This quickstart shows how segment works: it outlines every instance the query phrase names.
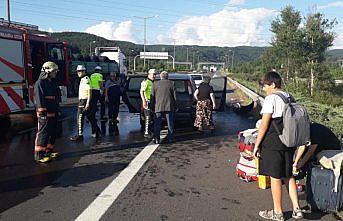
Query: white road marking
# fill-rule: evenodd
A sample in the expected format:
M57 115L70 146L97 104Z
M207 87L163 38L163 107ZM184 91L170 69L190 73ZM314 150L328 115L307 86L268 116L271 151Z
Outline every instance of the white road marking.
M159 145L152 142L150 142L131 162L100 194L76 219L76 221L95 221L100 219L114 202L121 193L144 164L150 157L152 155ZM161 141L166 137L166 134L161 134Z

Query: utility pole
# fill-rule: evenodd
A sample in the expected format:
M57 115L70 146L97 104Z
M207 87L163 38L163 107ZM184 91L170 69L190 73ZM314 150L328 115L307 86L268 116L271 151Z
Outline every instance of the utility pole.
M234 50L232 50L233 54L232 55L232 64L231 65L233 71L233 67L234 57Z
M173 39L174 45L174 55L173 56L176 61L175 47L175 41L177 40Z
M186 56L186 60L188 63L188 50L190 49L186 48L187 51Z
M7 16L8 24L12 23L11 22L10 13L10 0L7 0Z
M92 42L93 44L97 42L96 41L92 40L94 41L90 41L89 50L89 56L92 56Z
M152 18L158 17L158 15L153 16L147 17L132 16L136 18L143 19L144 21L144 44L143 48L144 52L144 58L143 56L144 60L144 69L146 65L145 51L146 53L146 20Z

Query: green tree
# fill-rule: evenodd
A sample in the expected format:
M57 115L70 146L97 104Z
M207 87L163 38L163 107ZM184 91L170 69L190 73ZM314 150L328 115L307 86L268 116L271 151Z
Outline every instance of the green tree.
M303 30L304 36L305 36L303 41L305 56L308 66L310 70L310 87L311 97L314 93L315 79L323 75L325 68L323 67L323 63L325 59L325 53L328 48L333 45L335 34L332 30L337 23L335 19L331 21L325 18L323 14L319 13L314 13L307 16L305 26Z
M286 80L288 81L291 73L295 73L301 65L301 59L302 51L302 43L303 33L301 30L300 26L302 19L299 11L295 10L292 6L288 6L282 10L279 17L272 21L271 26L271 30L275 35L272 40L271 44L276 51L269 51L278 55L279 58L281 58L284 69L284 72L286 72Z

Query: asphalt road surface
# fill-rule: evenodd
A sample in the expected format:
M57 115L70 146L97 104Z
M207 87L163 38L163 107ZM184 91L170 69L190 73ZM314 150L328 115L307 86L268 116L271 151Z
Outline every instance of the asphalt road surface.
M258 211L272 208L272 203L270 190L258 190L256 182L246 183L235 176L235 167L239 154L237 146L237 131L254 127L255 121L252 117L238 115L228 109L228 111L215 113L216 131L202 134L191 129L177 129L174 144L164 143L160 144L153 153L128 183L109 208L101 208L101 204L97 207L104 210L100 220L144 220L148 221L159 220L259 220ZM74 220L82 214L88 208L98 208L89 206L97 199L106 200L106 196L100 195L107 186L116 181L120 173L127 169L134 158L143 150L147 149L151 140L143 137L140 131L139 116L128 113L124 105L120 111L119 136L107 133L100 141L90 137L90 124L86 124L85 138L83 142L73 143L68 139L76 131L75 118L75 109L67 107L63 110L67 118L61 123L56 147L62 154L60 159L44 165L34 164L32 156L34 136L33 132L19 135L15 137L10 141L0 146L0 220ZM334 216L329 214L315 213L305 215L305 219L312 220L336 220ZM291 219L291 207L289 198L284 196L285 217ZM304 195L300 194L301 205L305 207ZM103 124L101 128L105 131L107 125ZM109 191L119 191L114 188Z

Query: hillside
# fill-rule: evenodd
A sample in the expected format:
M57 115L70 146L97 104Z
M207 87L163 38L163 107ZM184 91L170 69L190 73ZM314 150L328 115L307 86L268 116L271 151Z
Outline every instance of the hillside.
M194 45L176 45L175 52L176 50L176 61L187 61L187 47L188 49L188 61L198 62L198 55L200 61L221 62L225 62L225 55L229 55L231 64L232 53L228 50L234 50L234 66L242 62L252 61L258 59L261 54L267 47L252 47L244 46L231 48L231 47L198 46ZM143 45L136 44L124 41L112 41L92 34L75 32L63 32L59 33L52 33L51 35L56 39L67 42L72 48L73 53L89 54L89 43L95 40L96 44L92 44L93 51L95 46L119 46L125 55L132 57L136 55L141 51L143 51ZM174 45L146 45L146 51L167 52L172 56L174 53Z
M234 51L234 66L243 62L253 61L257 60L260 56L268 47L253 47L249 46L229 47L202 46L192 45L176 45L175 52L176 50L176 61L187 61L187 47L188 49L188 61L196 63L198 62L198 55L200 61L205 62L205 61L214 62L224 62L226 58L225 56L229 55L231 65L232 59L232 51ZM133 42L108 40L98 36L86 33L76 32L62 32L60 33L51 33L52 37L59 40L68 42L71 47L74 54L80 53L85 55L89 53L90 42L95 41L97 42L92 45L93 52L95 46L116 46L120 47L124 54L128 57L132 57L138 55L140 51L143 51L143 45L131 43ZM146 51L167 52L172 56L174 53L174 45L146 45ZM343 58L343 49L335 49L327 52L329 60L334 61Z
M339 59L343 59L343 49L333 49L335 50L331 50L327 52L328 58L329 60L333 61L337 61Z

